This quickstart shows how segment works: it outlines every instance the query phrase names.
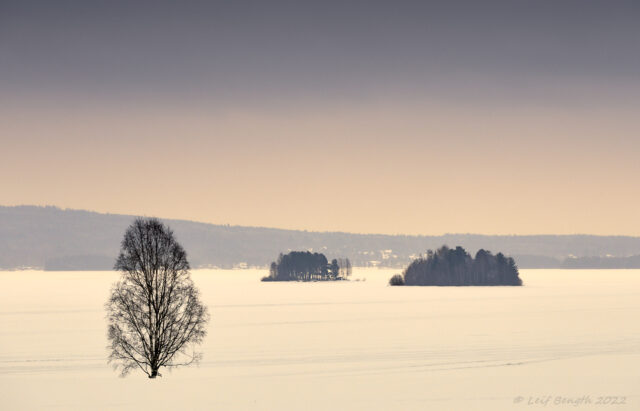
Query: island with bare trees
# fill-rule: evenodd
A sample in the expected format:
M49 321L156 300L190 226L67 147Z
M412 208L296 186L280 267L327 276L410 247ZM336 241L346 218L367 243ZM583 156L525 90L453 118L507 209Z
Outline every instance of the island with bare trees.
M293 251L286 254L280 254L277 260L271 263L270 268L269 275L262 278L262 281L329 281L346 280L351 274L352 268L351 263L348 258L343 258L333 259L330 263L323 253L313 253L309 251Z
M456 286L477 286L500 285L518 286L522 285L517 266L513 258L505 256L501 253L494 255L489 251L481 249L477 252L474 259L464 248L459 246L454 249L443 246L435 251L429 250L426 255L413 260L402 274L396 274L389 281L390 285Z

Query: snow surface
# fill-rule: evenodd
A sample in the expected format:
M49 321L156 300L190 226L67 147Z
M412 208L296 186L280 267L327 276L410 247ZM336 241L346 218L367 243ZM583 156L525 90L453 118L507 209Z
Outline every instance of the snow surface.
M195 270L192 275L213 318L202 351L205 355L200 365L163 372L163 377L151 381L138 371L123 379L107 365L105 302L117 272L0 272L0 409L57 409L250 410L428 410L640 409L640 270L521 270L524 287L389 287L385 283L398 270L354 269L353 277L367 281L300 283L259 282L264 270ZM555 404L556 399L575 400L588 395L591 404ZM615 396L620 404L596 404L598 397Z

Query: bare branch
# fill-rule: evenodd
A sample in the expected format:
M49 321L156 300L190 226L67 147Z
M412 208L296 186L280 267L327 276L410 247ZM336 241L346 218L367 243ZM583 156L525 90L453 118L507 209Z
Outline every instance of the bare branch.
M190 278L189 266L184 249L174 238L173 232L156 219L136 219L125 233L115 268L123 273L121 280L114 285L111 296L106 305L109 325L108 331L111 353L108 361L125 376L133 369L139 368L151 378L156 378L160 367L173 367L189 365L199 360L202 355L193 351L193 347L202 342L205 335L208 318L207 308L200 303L198 292ZM192 354L187 354L188 348L192 350Z

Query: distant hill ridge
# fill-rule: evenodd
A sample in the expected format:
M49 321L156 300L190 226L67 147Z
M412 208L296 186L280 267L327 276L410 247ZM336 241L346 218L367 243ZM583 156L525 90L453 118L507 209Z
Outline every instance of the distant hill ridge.
M640 237L579 235L548 235L502 236L471 234L449 234L438 236L422 236L344 233L340 232L315 232L269 228L219 225L180 220L163 219L174 231L178 239L188 252L192 267L267 267L274 255L291 250L311 250L335 256L349 257L354 266L373 266L404 267L414 258L430 249L435 249L445 244L454 247L460 245L473 254L480 248L512 256L520 268L640 268ZM88 211L63 209L51 206L0 206L0 269L36 268L54 270L107 270L112 268L124 231L136 216L129 215L107 214Z

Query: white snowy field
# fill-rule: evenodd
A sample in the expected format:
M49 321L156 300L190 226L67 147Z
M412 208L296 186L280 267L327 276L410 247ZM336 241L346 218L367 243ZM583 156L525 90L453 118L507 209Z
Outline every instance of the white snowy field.
M195 270L192 275L212 316L203 350L204 358L199 366L163 372L163 377L152 381L139 372L122 379L106 364L107 348L104 305L116 272L0 272L0 409L49 409L250 410L429 410L640 409L640 270L521 270L524 287L387 287L388 278L399 270L355 269L353 277L367 280L329 283L261 283L262 271Z

